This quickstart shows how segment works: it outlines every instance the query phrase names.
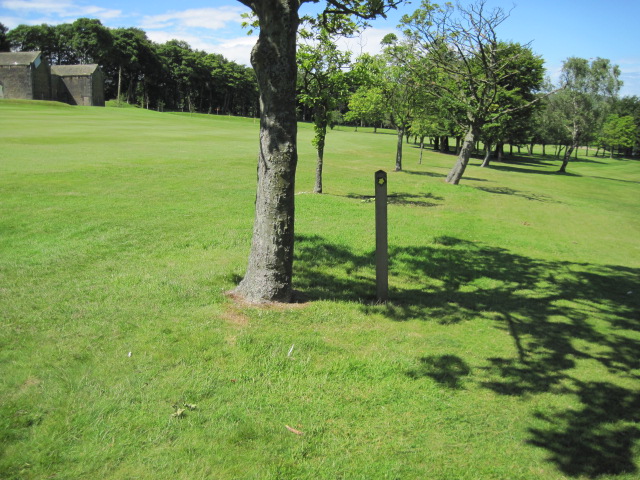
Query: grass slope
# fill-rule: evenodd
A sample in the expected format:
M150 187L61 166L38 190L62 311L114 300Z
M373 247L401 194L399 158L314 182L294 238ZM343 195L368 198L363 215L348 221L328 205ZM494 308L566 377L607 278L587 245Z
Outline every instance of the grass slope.
M442 182L455 158L430 152L418 166L418 149L407 145L403 173L389 173L390 204L391 304L373 305L373 172L393 169L395 137L343 128L330 132L326 152L325 196L312 195L314 163L310 126L300 125L295 284L306 304L256 308L234 304L224 294L242 276L249 248L255 190L258 124L252 119L158 113L134 109L66 107L42 103L0 101L0 478L206 479L211 478L380 479L384 478L483 479L639 478L640 450L639 195L640 165L637 161L583 158L569 166L570 175L555 175L559 163L536 155L482 169L474 159L459 188Z

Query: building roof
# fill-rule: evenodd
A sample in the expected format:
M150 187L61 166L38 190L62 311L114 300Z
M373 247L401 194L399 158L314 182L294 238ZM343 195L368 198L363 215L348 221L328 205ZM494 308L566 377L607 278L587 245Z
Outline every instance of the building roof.
M64 76L84 76L91 75L99 68L97 64L90 64L86 65L57 65L51 66L51 72L53 75Z
M29 65L35 62L37 58L41 55L41 51L33 51L31 52L0 52L0 66L23 65Z

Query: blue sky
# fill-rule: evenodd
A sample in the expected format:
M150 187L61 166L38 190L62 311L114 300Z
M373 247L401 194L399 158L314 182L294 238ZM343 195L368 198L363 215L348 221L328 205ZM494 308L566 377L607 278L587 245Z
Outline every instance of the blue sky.
M487 0L488 7L500 7L511 12L510 16L498 31L501 39L531 44L533 51L545 59L547 70L552 79L556 78L564 59L573 56L587 58L604 57L621 67L624 84L621 94L640 96L640 35L637 30L640 19L640 0L495 0ZM11 28L19 24L68 23L80 17L98 18L108 27L139 27L146 31L151 40L162 42L175 38L186 41L194 48L222 54L229 59L245 64L249 64L249 53L255 41L241 29L241 14L248 10L235 0L153 0L0 0L0 22ZM412 12L419 4L418 0L391 14L387 20L379 20L359 39L345 41L347 47L357 53L362 51L377 52L381 37L395 30L401 14Z

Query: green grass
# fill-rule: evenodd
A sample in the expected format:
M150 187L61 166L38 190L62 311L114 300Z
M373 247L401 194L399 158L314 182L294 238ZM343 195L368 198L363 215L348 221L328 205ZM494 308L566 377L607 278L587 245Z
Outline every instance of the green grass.
M66 107L44 103L0 101L0 479L235 479L535 479L596 478L635 479L640 476L640 254L639 161L587 157L569 165L570 175L556 175L558 160L528 155L482 170L473 159L459 188L442 181L455 157L427 152L420 166L416 147L406 146L403 173L393 173L395 136L340 128L329 133L326 152L325 195L312 195L314 162L311 126L301 125L297 204L295 284L305 304L261 308L236 304L224 295L243 274L250 244L255 188L258 125L254 119L150 112L140 109ZM374 305L373 174L380 168L389 170L390 304Z

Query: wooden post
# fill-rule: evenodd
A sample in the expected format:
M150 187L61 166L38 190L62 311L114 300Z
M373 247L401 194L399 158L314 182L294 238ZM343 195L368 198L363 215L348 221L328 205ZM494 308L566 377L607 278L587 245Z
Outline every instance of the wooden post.
M388 298L388 244L387 221L387 175L385 171L380 170L375 173L375 200L376 244L376 274L377 296L378 302L386 302Z

